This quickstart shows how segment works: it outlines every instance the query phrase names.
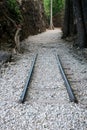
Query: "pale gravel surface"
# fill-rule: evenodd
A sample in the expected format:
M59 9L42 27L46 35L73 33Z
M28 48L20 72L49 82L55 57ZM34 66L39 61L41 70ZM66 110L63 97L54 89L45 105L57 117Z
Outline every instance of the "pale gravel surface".
M61 40L61 32L58 28L56 30L44 32L44 33L33 36L31 36L22 43L23 46L24 42L26 44L25 49L25 53L23 54L18 55L16 60L10 63L8 63L1 68L0 85L0 130L87 130L87 63L83 61L79 61L78 59L74 57L73 53L70 53L70 45ZM79 102L78 104L71 103L69 100L65 87L56 61L55 54L58 53L62 59L63 65L66 69L66 73L67 73L77 98ZM34 72L28 93L26 101L23 105L19 103L19 98L26 80L26 77L30 68L33 57L38 51L38 56L35 67ZM7 66L6 68L4 67Z

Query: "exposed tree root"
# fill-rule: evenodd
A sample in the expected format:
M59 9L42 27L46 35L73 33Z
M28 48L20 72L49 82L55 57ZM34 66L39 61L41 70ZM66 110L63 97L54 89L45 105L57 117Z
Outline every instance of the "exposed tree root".
M20 34L21 28L19 27L16 31L14 39L16 45L15 49L16 48L18 52L21 52L20 47Z

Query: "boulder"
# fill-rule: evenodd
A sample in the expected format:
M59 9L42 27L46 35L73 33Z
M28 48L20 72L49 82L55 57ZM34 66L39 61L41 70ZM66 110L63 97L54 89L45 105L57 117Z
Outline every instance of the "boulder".
M12 54L8 52L4 51L0 51L0 64L4 64L3 63L11 61Z

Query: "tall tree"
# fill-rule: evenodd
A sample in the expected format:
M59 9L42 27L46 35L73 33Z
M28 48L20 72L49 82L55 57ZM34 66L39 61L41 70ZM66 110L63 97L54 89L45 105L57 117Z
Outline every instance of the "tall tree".
M84 23L83 14L81 1L83 0L73 0L74 14L75 16L77 29L78 39L79 46L80 48L85 47L86 41L86 33Z
M54 29L53 22L53 0L51 0L50 3L50 29Z
M70 13L70 0L66 0L65 3L65 12L64 17L63 30L63 34L62 38L67 38L65 37L69 36L69 27Z
M66 0L65 3L65 12L64 17L63 32L63 38L66 38L72 36L73 33L74 35L77 34L76 37L77 35L77 42L76 42L79 47L82 48L86 46L87 46L87 40L86 36L87 34L86 19L87 15L86 17L86 12L85 13L84 9L86 10L87 8L87 2L82 0ZM85 4L86 2L86 9L85 7L84 3ZM75 32L74 30L75 27Z
M52 5L53 3L52 8L53 12L53 16L57 14L59 11L60 13L64 6L64 0L53 0ZM51 0L44 0L44 6L46 15L49 21L50 21L50 4Z

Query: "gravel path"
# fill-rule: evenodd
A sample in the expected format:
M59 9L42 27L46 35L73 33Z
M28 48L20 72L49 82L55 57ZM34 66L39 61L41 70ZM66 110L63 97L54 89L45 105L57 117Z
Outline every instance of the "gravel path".
M58 29L54 29L56 30L50 31L44 32L44 33L33 36L31 36L22 43L22 46L26 45L25 48L25 53L23 54L19 54L16 56L16 60L10 63L5 64L1 69L0 84L0 130L87 130L87 64L86 62L82 60L78 60L78 56L77 56L70 51L70 45L61 40L61 31ZM63 64L73 89L79 102L78 104L70 103L69 98L64 85L64 82L61 76L57 63L55 56L55 54L59 54L62 60ZM25 103L24 104L20 104L19 102L19 98L26 80L26 76L28 75L28 72L32 62L33 57L38 51L38 57L35 65L34 72L31 83L29 87L29 93L27 94L27 98Z

